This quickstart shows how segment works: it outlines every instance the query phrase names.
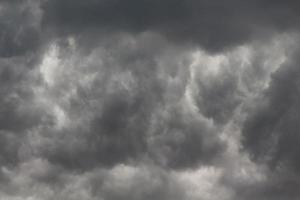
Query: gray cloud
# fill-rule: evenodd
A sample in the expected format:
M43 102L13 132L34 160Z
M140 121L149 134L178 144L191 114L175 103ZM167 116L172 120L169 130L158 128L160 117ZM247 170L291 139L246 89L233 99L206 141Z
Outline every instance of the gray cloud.
M247 108L248 114L244 123L242 131L242 138L243 150L248 152L253 161L268 166L267 180L257 186L253 187L253 190L243 189L241 193L246 199L250 199L254 196L258 199L296 199L300 196L298 191L299 183L299 164L298 159L299 155L298 151L299 141L297 134L299 126L298 113L299 107L298 103L299 79L298 55L299 51L297 45L295 52L289 54L289 58L272 76L269 86L260 95L255 98L255 102ZM244 187L249 189L249 186Z
M58 79L61 74L54 72L53 76L57 80L54 85L45 88L45 95L49 95L50 101L57 105L68 119L70 124L59 129L46 126L38 130L40 139L45 142L38 146L37 155L47 157L49 161L68 169L82 170L91 169L101 166L110 167L120 163L140 162L149 159L153 162L166 167L179 168L193 168L211 161L220 154L225 145L221 142L217 135L217 130L204 119L197 119L184 111L184 103L178 103L184 100L184 94L189 74L188 70L181 71L187 59L185 53L172 52L164 51L153 53L153 50L141 47L145 42L157 38L147 34L139 39L135 39L133 45L127 42L131 37L122 37L112 43L110 47L96 49L84 61L80 52L73 52L76 56L70 54L63 57L59 54L51 60L60 59L57 64L63 69L69 66L69 70L62 70L64 79ZM72 76L85 76L90 83L81 85L76 78L72 80ZM65 94L68 98L65 105L62 101ZM88 71L82 71L81 65L87 66ZM177 60L170 59L174 54L178 56ZM156 44L153 48L160 48L163 44ZM82 63L78 65L78 55ZM98 74L92 79L88 80L94 74ZM76 91L72 94L67 94L72 90ZM72 61L69 65L64 61ZM122 50L127 47L126 53ZM92 63L87 62L92 59Z
M1 43L0 52L0 57L10 57L24 55L22 54L33 52L38 49L41 41L40 40L39 22L41 18L37 4L37 2L23 1L1 1L0 3L1 7L0 24L1 29L0 34L0 45Z
M269 200L274 199L299 199L299 140L297 135L299 100L298 40L299 36L299 3L295 1L267 0L243 2L236 0L221 1L172 0L85 0L5 0L0 3L0 199L23 200L85 199L89 200L150 199L206 200L253 199Z
M38 82L34 75L34 72L31 66L36 64L35 58L26 57L10 58L0 59L1 68L0 73L0 91L1 95L0 106L0 110L1 114L0 119L1 150L0 154L2 166L15 166L19 161L18 151L25 139L28 131L33 128L40 125L42 123L51 123L51 117L44 112L42 108L34 104L34 93L31 86Z
M211 51L218 51L222 49L244 43L250 40L264 37L273 32L283 32L290 29L298 29L298 24L299 16L297 12L300 4L296 1L260 1L242 2L235 0L230 0L225 2L213 1L197 1L193 0L175 1L146 1L129 0L127 1L107 1L103 0L95 1L72 1L66 0L62 1L46 1L42 6L44 13L43 23L45 28L49 28L57 33L68 34L81 34L90 30L103 32L110 31L126 31L136 33L146 31L154 31L163 35L168 39L180 42L187 42L193 44L197 44Z
M299 71L297 65L297 54L272 76L272 81L269 88L264 93L260 99L259 103L255 106L258 108L252 111L245 123L244 130L245 137L244 142L245 147L251 150L255 158L262 159L270 163L272 167L287 167L297 171L299 164L296 159L298 155L297 150L298 142L297 135L298 123L297 119L298 101L298 83Z

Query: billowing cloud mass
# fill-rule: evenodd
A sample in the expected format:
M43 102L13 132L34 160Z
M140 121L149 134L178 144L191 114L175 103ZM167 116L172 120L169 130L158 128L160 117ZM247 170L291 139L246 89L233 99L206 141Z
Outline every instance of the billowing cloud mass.
M300 139L298 133L300 118L300 71L299 64L300 2L291 0L255 0L249 1L227 0L75 0L1 0L0 8L0 200L233 200L296 200L300 198L300 155L299 151Z

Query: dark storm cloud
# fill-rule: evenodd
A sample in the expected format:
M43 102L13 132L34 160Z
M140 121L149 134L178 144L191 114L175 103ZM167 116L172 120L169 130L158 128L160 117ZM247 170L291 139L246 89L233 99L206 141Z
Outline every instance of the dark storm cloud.
M19 148L24 142L28 131L46 121L49 116L38 106L34 104L34 92L31 87L40 80L35 74L35 67L40 60L41 52L36 51L40 45L39 22L41 18L37 1L11 0L13 1L4 0L0 2L0 97L0 122L1 142L0 161L2 167L16 167L19 161Z
M19 115L18 111L18 107L21 103L22 100L31 96L29 88L24 88L20 85L25 78L24 77L27 72L27 68L19 63L13 62L12 63L8 62L1 62L2 66L0 76L1 74L1 85L0 89L2 98L1 99L1 112L2 114L0 120L0 126L2 130L16 131L25 130L23 129L32 123L35 123L35 118L30 122L31 119L23 116ZM19 66L14 66L16 64ZM21 98L18 96L21 95Z
M10 57L23 55L23 54L32 52L38 48L40 42L39 23L39 17L37 13L39 8L33 6L38 2L20 1L0 1L0 8L1 12L0 17L0 57Z
M249 113L243 126L242 133L242 141L243 149L249 154L253 161L268 166L267 180L257 186L247 186L239 192L241 196L245 195L245 199L252 199L253 197L257 199L299 199L299 194L298 190L299 184L299 169L300 165L299 160L299 146L300 142L299 137L299 88L300 84L299 49L296 44L296 49L294 53L289 53L286 62L271 76L271 80L268 88L261 93L253 104L248 107L245 111ZM249 187L253 189L248 190Z
M28 130L37 126L45 119L49 117L37 106L33 104L34 98L34 92L31 87L34 83L38 81L38 78L34 76L34 69L39 60L41 54L36 52L40 42L39 37L38 26L39 16L32 2L26 1L0 1L0 89L1 98L0 103L0 114L1 150L0 154L1 166L5 167L7 166L12 167L16 166L19 161L19 148L24 142Z
M0 133L1 141L0 162L2 166L7 166L5 165L14 166L19 160L18 151L26 136L28 130L37 126L42 122L51 121L50 116L47 115L40 107L33 104L34 96L31 86L36 81L33 75L32 65L35 63L35 58L26 57L6 58L0 59L0 92L1 96L0 103Z
M183 98L188 78L188 70L181 70L185 67L184 56L179 56L174 62L173 56L162 50L154 53L153 49L161 47L166 44L151 42L155 37L146 35L136 39L132 45L126 41L132 38L123 36L116 41L110 41L111 45L105 45L104 49L96 49L92 54L97 55L98 66L94 67L92 63L86 66L100 75L91 82L90 86L80 85L75 81L76 95L71 96L69 107L63 106L68 115L75 120L84 120L86 116L80 113L87 113L88 119L82 124L66 127L61 130L46 129L40 131L42 136L48 139L49 143L42 146L38 154L47 157L50 162L64 167L68 169L83 170L99 167L111 167L120 163L141 162L147 158L162 166L174 168L193 168L211 161L220 154L224 146L217 136L216 131L205 119L199 120L184 113L184 105L175 105ZM57 81L58 86L48 92L52 93L61 92L69 83L62 79ZM178 79L178 86L167 79ZM70 55L64 55L69 59L75 59ZM144 47L145 42L152 45ZM162 69L166 74L162 75ZM74 65L78 67L75 60ZM69 77L70 73L64 76Z
M71 130L61 130L65 133L65 138L61 138L58 144L54 144L56 147L53 152L49 152L49 160L68 168L78 169L79 168L93 168L97 166L112 166L119 163L128 162L128 159L139 159L139 157L145 153L147 147L146 142L146 135L149 125L148 123L151 113L154 109L152 103L142 97L137 96L132 98L124 91L115 91L113 95L105 94L105 99L103 103L99 102L99 107L103 106L103 110L88 111L94 115L88 124L83 129ZM72 144L68 142L74 138L79 143ZM102 97L94 97L98 99ZM55 140L60 138L52 138ZM49 135L54 134L50 132Z
M286 30L299 28L298 23L299 17L298 10L300 6L299 2L291 0L287 1L280 0L276 1L263 0L261 1L240 1L236 0L222 1L172 0L167 0L163 1L157 0L152 1L146 0L115 0L111 1L103 0L90 0L86 1L74 0L53 0L45 2L42 6L44 13L43 24L45 29L51 28L55 33L66 34L80 34L91 31L122 31L135 32L152 31L157 32L174 41L190 43L194 45L197 44L211 51L219 51L222 49L243 43L249 40L267 36L273 32L281 32Z
M243 132L244 134L244 138L243 143L246 149L250 150L251 154L255 158L259 160L268 162L272 168L286 168L289 170L299 171L300 164L298 161L299 155L298 151L299 143L298 131L299 127L299 119L298 115L299 107L299 80L300 74L297 55L295 55L272 76L272 80L268 89L264 93L257 104L255 109L251 113L245 123Z
M183 200L274 199L298 199L300 156L298 147L300 142L297 132L299 128L300 73L297 55L285 58L286 48L280 37L273 39L279 41L277 46L267 44L274 35L294 32L297 36L300 3L292 0L256 0L250 1L230 0L224 1L208 0L0 0L0 199L16 199L113 200L126 199L141 200L156 199L160 200L177 199ZM269 81L269 76L278 68ZM241 145L244 151L237 151ZM198 53L199 59L192 57ZM242 142L238 138L241 131ZM287 62L281 66L284 58Z
M151 55L147 55L147 51L140 49L127 49L124 53L121 40L119 44L114 43L113 47L105 50L98 61L102 60L104 66L95 66L96 73L103 73L104 77L100 76L94 80L89 88L81 88L76 85L77 95L72 97L68 111L72 115L77 119L80 112L86 112L91 116L83 126L76 130L72 128L68 131L68 127L60 133L53 134L50 128L49 138L53 137L54 144L56 147L53 152L45 150L51 161L68 168L79 169L93 168L97 166L112 166L119 163L128 162L128 159L137 159L144 154L147 148L146 138L152 113L156 110L156 105L163 102L164 85L163 80L157 79L157 64L153 59ZM133 85L129 89L123 88L118 81L114 82L115 77L121 76L125 74L129 76L129 81L134 81ZM64 134L63 139L56 138L56 134ZM75 140L74 144L69 144L69 140ZM62 81L62 86L69 83ZM96 55L102 51L95 50ZM93 68L92 65L87 67ZM94 64L99 65L99 63Z

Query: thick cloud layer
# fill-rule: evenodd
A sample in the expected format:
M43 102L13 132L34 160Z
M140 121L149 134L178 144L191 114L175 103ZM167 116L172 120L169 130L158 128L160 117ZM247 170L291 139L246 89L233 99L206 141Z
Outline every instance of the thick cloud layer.
M290 0L219 1L213 0L63 0L5 0L0 3L0 200L121 200L125 199L140 200L253 200L293 200L299 199L299 138L297 134L299 127L299 83L300 77L299 64L299 2Z
M153 31L158 32L166 37L166 38L180 43L187 42L193 45L199 45L211 51L219 51L225 48L245 43L250 40L267 37L274 32L284 32L288 30L298 29L299 16L298 11L300 6L299 2L294 0L284 1L283 0L273 1L266 0L250 1L229 0L225 2L216 0L166 0L162 1L158 0L115 0L111 1L105 0L89 0L85 1L75 0L51 0L45 2L42 7L45 12L43 23L45 27L61 34L80 34L90 31L98 31L102 32L111 31L122 31L136 33L147 31Z

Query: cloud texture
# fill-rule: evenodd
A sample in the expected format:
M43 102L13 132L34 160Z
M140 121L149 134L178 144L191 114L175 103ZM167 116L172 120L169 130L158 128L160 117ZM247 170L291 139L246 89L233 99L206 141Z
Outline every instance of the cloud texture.
M299 2L291 0L218 1L214 0L7 0L2 0L0 7L0 200L156 200L293 200L299 199L300 174L299 149L300 140L298 135L300 82L299 55Z

